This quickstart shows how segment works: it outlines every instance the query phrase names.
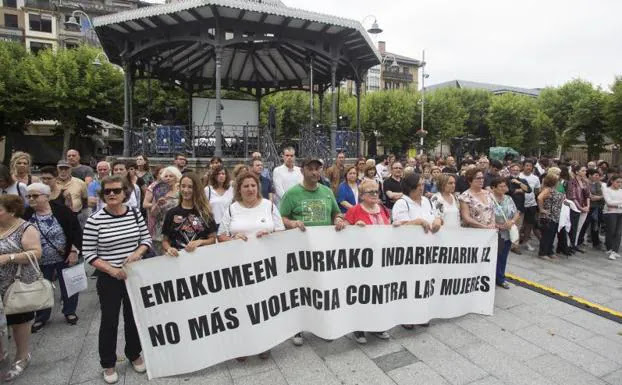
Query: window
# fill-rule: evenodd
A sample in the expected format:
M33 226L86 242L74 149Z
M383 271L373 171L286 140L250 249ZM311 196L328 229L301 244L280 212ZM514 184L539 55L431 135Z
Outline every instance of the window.
M29 27L31 31L34 31L50 33L52 32L52 19L51 15L47 15L29 14Z
M48 49L52 49L53 48L52 44L36 42L30 42L30 50L33 54L37 54L41 51Z
M18 20L17 15L9 14L4 14L4 26L8 28L18 28Z
M4 7L11 8L17 8L17 1L15 0L4 0L3 5L4 3Z
M68 49L75 49L79 47L79 44L70 42L66 42L65 44L65 48Z

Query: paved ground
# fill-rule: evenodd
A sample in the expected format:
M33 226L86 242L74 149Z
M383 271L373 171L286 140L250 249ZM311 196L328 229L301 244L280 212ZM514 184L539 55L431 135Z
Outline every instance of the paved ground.
M407 331L399 327L390 330L391 340L383 341L370 336L368 345L359 345L349 338L343 337L329 344L309 335L305 346L298 348L287 342L275 347L269 360L253 358L244 363L230 361L194 374L172 378L153 380L148 384L271 384L324 385L355 384L490 385L507 384L542 385L555 384L572 385L603 384L622 385L622 325L523 288L513 286L510 290L497 290L495 316L468 315L457 319L432 322L430 327ZM79 308L80 324L72 327L64 323L60 312L54 310L53 321L33 337L33 363L16 385L102 384L97 351L97 334L99 319L97 298L92 287L87 293L81 296ZM557 262L542 261L530 255L511 255L508 271L518 275L622 311L622 261L608 261L602 253L591 252ZM147 377L136 375L123 361L119 366L121 385L147 384Z

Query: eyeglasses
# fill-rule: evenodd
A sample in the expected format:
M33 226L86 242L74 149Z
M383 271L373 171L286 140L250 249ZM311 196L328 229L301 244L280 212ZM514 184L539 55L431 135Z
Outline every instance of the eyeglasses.
M42 194L29 194L24 196L28 199L37 199L40 195L44 195Z
M110 194L118 195L122 193L123 189L124 188L107 188L103 190L104 195L112 195Z
M363 194L377 195L379 194L379 190L368 190L370 191L366 191L360 192Z

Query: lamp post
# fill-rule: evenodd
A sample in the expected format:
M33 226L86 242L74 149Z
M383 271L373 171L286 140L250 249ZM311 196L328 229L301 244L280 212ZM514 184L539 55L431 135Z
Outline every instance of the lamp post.
M422 95L421 104L421 119L420 128L417 132L417 136L421 137L420 138L420 143L421 149L423 152L424 140L425 136L427 135L427 131L424 130L424 123L425 101L425 80L430 75L425 73L425 64L426 66L425 57L425 50L423 50L422 55L421 70L422 68L422 86L421 91Z
M383 31L379 26L377 22L377 18L373 15L369 14L371 15L367 15L362 21L361 24L364 25L367 19L372 18L374 20L371 26L367 31L369 34L376 35L382 33Z

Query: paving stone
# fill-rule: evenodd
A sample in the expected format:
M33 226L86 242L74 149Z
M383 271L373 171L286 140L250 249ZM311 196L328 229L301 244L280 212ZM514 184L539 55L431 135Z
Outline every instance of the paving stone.
M578 344L587 348L594 352L606 357L620 365L622 365L622 336L617 335L610 338L608 338L601 336L597 336L578 342Z
M486 320L496 325L505 330L512 331L518 330L533 324L531 321L522 319L518 317L514 314L502 309L495 309L494 316L488 317L487 316Z
M507 309L524 303L523 301L508 290L499 290L495 292L495 306L503 309Z
M354 385L356 384L361 385L365 384L374 385L396 385L382 370L359 349L344 352L331 355L326 357L326 364L337 377L344 385L350 384Z
M517 330L516 334L529 341L539 346L548 352L553 353L590 373L595 376L600 377L613 371L619 368L619 365L612 361L595 353L588 349L566 339L548 332L537 326L532 326L518 331Z
M271 358L267 359L261 359L256 356L247 357L247 358L244 362L240 362L234 359L226 362L227 367L229 370L231 377L235 380L238 378L253 375L272 370L278 369L275 363Z
M373 360L376 365L382 370L386 373L387 372L410 365L420 360L407 350L402 348L403 350L378 357Z
M482 342L482 340L453 322L448 322L430 326L427 332L432 335L449 347L455 349L469 344L473 344L478 342Z
M459 323L460 327L464 328L475 335L479 338L508 355L516 358L520 360L525 360L546 353L540 348L533 344L490 322L485 321L485 323L479 322L475 322L471 320L465 320Z
M370 333L367 333L366 337L368 342L366 344L362 344L358 346L367 356L373 359L403 350L403 348L397 341L393 339L385 340L380 339L376 337Z
M622 330L622 325L586 311L578 311L562 316L562 318L574 324L592 331L597 334L603 335L607 337L615 335Z
M490 376L483 379L470 383L469 385L503 385L506 384L502 382L502 381L495 377L491 376Z
M162 385L178 385L181 383L181 379L177 377L173 377L157 378L149 380L146 374L140 374L135 372L132 368L128 367L125 373L124 380L124 385Z
M466 346L458 349L458 352L480 367L485 368L493 376L508 384L519 385L553 385L554 383L512 357L506 355L497 349L485 343L478 343L478 344Z
M416 362L416 363L393 370L388 373L395 382L399 385L450 385L447 381L423 362Z
M604 377L603 378L604 381L611 385L618 385L622 384L622 370L618 370L614 372L609 374Z
M570 340L583 340L591 337L595 335L593 332L576 325L557 316L553 316L542 312L539 307L528 305L521 305L509 310L510 313L522 319L531 321L542 328L553 333L564 337Z
M319 357L324 358L330 355L344 352L355 349L358 349L358 345L349 335L332 341L327 341L308 333L304 333L305 343L312 347L314 351Z
M315 353L309 344L297 347L287 341L279 345L272 350L271 355L277 366L285 378L289 385L305 385L315 383L326 385L339 385L340 381L336 377L329 369L322 358Z
M569 385L583 385L587 384L594 385L605 384L602 380L590 374L567 361L555 355L547 354L547 355L535 358L526 362L526 365L543 375L543 376L560 384Z
M229 385L233 384L233 380L230 375L226 363L223 363L189 374L178 376L179 382L180 385Z
M488 376L486 372L470 362L429 334L424 334L410 338L405 338L401 340L402 345L431 368L442 376L452 384L467 384L476 380Z
M287 382L283 376L278 369L274 369L264 372L246 376L234 379L234 385L263 385L267 384L274 385L287 385Z

